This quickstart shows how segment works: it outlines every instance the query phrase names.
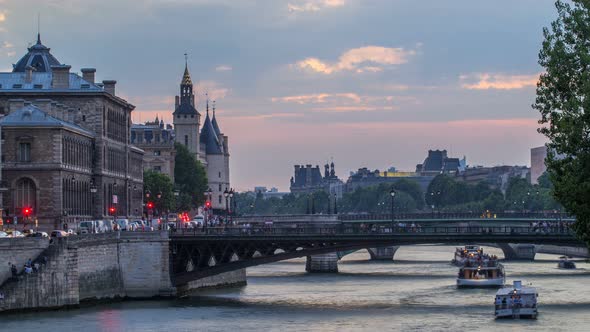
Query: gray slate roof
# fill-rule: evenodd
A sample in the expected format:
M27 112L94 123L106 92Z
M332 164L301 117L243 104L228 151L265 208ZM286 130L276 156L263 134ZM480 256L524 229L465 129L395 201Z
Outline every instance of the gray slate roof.
M35 68L36 72L51 72L51 66L56 65L62 64L50 53L50 49L42 44L40 38L40 34L38 34L38 38L36 44L28 48L28 53L23 56L13 67L13 72L25 72L26 67L29 66Z
M216 134L216 135L218 138L221 134L221 132L218 124L216 119L215 112L213 112L212 125Z
M13 72L11 73L0 73L0 91L22 91L26 90L43 91L55 91L59 90L52 87L52 72L33 72L30 84L25 82L25 72ZM69 73L69 87L68 91L78 91L95 92L104 91L102 88L94 84L88 82L78 75L74 73Z
M5 127L24 127L63 128L78 132L88 136L95 137L94 133L74 124L52 117L37 107L32 105L28 105L24 107L12 112L0 119L0 126Z
M200 137L201 142L206 145L206 154L223 154L223 151L210 119L208 112L201 132Z

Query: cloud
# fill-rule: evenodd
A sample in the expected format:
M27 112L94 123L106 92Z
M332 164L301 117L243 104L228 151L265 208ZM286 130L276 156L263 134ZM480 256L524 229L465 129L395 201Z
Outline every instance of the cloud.
M216 67L215 70L219 72L231 71L233 70L232 66L226 65L220 65Z
M509 75L501 74L479 73L478 74L462 75L459 78L462 83L461 87L465 89L474 90L490 90L488 89L506 90L521 89L536 86L539 79L540 73L529 75Z
M273 103L304 105L308 105L313 106L305 109L318 112L348 112L371 111L389 111L398 109L398 104L403 103L417 103L417 98L405 96L368 96L350 92L348 93L324 93L278 97L270 98Z
M278 97L274 97L270 100L275 103L279 102L282 103L310 104L325 103L329 101L347 99L354 102L360 103L362 98L355 93L338 93L334 94L326 93L319 93L321 94L298 95L294 96Z
M210 81L204 80L206 81L199 81L196 85L195 93L203 96L206 92L211 100L218 100L222 99L226 97L230 90L222 86L218 83L214 81Z
M358 73L367 72L378 72L383 70L385 65L400 65L408 62L409 57L417 53L413 50L406 50L403 48L390 48L378 46L368 46L351 49L345 52L341 55L336 63L332 63L325 62L317 58L311 57L298 62L294 65L298 68L325 74L330 74L342 71L354 71Z
M297 1L293 3L288 3L287 5L288 11L292 13L303 12L316 12L328 8L333 8L340 7L345 5L345 0L305 0L303 1Z
M6 12L4 11L0 11L0 22L4 22L6 19Z

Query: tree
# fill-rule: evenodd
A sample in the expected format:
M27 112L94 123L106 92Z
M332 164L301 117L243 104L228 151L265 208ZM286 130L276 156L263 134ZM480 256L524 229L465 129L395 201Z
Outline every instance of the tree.
M539 132L543 134L549 139L546 163L550 179L553 184L553 194L568 212L576 216L576 222L573 226L579 237L590 246L590 2L586 0L571 0L571 4L560 1L556 2L558 17L552 23L550 28L543 28L544 40L539 55L539 63L545 70L537 86L535 102L532 107L541 113Z
M152 203L154 203L156 208L160 214L167 211L175 209L175 206L172 181L168 175L161 173L148 170L145 171L143 176L144 180L144 190L151 193L150 199ZM161 193L161 199L157 198L157 193Z
M202 165L188 149L183 145L179 143L175 143L175 150L176 152L174 174L176 185L180 192L178 203L178 208L181 210L190 210L191 208L195 208L203 204L205 200L204 192L209 188L205 169Z

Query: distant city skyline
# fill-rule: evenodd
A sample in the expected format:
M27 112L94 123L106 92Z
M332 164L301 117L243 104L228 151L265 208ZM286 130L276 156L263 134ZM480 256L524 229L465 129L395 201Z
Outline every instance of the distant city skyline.
M333 158L337 165L336 173L345 180L349 172L359 168L412 170L423 161L429 149L447 149L450 156L460 157L466 154L469 165L530 165L530 148L542 145L546 140L536 132L538 115L530 106L534 101L536 81L541 69L536 62L542 39L542 27L549 25L556 15L552 0L497 1L490 3L424 1L316 0L263 1L213 0L151 0L142 2L106 0L33 0L29 1L0 1L0 69L7 71L36 39L38 11L40 15L43 41L57 58L72 66L72 72L87 66L97 67L97 80L116 78L118 94L136 106L134 122L153 120L156 115L170 123L186 51L199 100L198 109L204 116L204 94L217 101L218 116L223 119L222 129L231 139L231 181L238 190L251 190L258 184L287 191L294 164L323 164Z

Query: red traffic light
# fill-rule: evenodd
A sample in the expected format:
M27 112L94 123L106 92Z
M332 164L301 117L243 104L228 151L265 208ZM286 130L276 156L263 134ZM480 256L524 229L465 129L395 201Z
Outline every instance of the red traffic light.
M152 202L148 202L146 205L148 209L153 209L154 205Z
M211 208L211 202L207 200L205 204L206 209L207 208Z
M23 208L23 215L25 216L29 216L32 212L32 208L28 207L24 207L26 208Z
M115 207L110 207L109 209L109 213L113 215L114 215L115 211L116 211Z

